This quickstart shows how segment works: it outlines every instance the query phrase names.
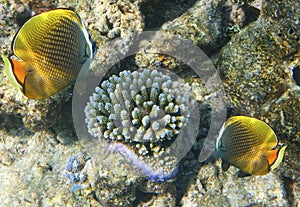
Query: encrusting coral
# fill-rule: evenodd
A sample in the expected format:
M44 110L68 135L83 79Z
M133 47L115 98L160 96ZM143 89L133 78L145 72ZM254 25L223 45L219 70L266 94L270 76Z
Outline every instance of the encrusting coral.
M89 186L86 181L87 181L87 174L85 168L84 168L86 164L90 159L90 157L84 152L80 151L75 159L74 155L70 157L67 164L66 169L67 172L66 176L72 185L72 187L71 191L74 192L78 189L83 189Z

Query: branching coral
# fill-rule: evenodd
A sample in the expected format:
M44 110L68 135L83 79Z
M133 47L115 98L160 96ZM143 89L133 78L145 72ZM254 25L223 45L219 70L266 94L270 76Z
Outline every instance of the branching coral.
M143 70L131 72L127 71L120 72L119 76L113 75L109 79L102 82L100 86L96 88L85 108L86 119L85 120L89 133L97 138L107 140L109 143L116 142L124 145L124 147L111 147L115 152L119 149L119 153L125 156L142 171L150 172L148 176L152 177L155 173L146 169L153 167L146 164L137 164L135 155L142 161L151 157L158 158L165 154L185 127L188 125L191 114L190 108L193 98L190 87L186 84L171 77L155 69L151 70L143 69Z

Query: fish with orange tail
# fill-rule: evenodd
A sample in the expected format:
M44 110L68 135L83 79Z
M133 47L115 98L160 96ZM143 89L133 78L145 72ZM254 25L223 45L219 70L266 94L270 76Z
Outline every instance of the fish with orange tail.
M233 116L223 125L216 143L216 149L218 154L222 160L222 167L223 171L227 171L231 164L232 165L240 169L239 177L244 177L248 175L264 175L270 172L270 170L277 168L282 161L286 147L284 144L278 142L277 138L273 130L264 122L257 119L244 116Z
M90 40L89 35L79 15L75 12L69 9L56 9L36 15L31 18L19 29L14 38L12 44L12 49L13 55L9 58L1 54L4 61L4 66L8 77L14 86L20 89L27 98L34 99L41 99L49 97L62 90L74 82L81 69L85 70L89 70L90 61L93 56L93 42Z

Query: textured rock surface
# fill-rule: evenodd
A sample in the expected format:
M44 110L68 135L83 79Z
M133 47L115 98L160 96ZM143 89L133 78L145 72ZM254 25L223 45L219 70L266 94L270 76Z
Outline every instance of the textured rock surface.
M1 129L0 134L1 138L0 147L0 168L1 176L0 180L1 184L1 206L59 206L67 204L85 206L93 203L97 206L97 202L90 195L90 199L82 199L84 195L74 196L70 192L71 186L67 185L64 171L65 167L61 164L66 162L66 156L70 156L80 149L80 145L74 143L71 145L63 145L57 142L55 133L48 131L38 132L34 134L22 128L16 129L13 128L8 131Z
M182 206L190 207L203 206L284 206L288 204L287 200L285 198L285 190L277 174L272 172L265 176L243 178L241 179L237 177L237 170L231 167L228 172L224 173L220 167L221 163L216 161L217 166L210 164L201 167L197 175L194 176L188 180L189 184L189 189L183 197L181 201Z
M203 49L206 53L210 53L214 52L223 45L225 40L223 32L222 23L222 8L225 4L219 0L213 0L211 1L198 1L187 11L182 15L174 20L169 22L162 25L162 30L170 33L179 35L185 38L189 39L196 45Z

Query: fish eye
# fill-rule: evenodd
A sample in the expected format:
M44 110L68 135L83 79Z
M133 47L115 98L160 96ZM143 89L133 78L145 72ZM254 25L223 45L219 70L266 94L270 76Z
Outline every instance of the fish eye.
M280 143L277 144L277 145L272 148L272 150L280 149L280 148L284 146L284 144Z
M271 149L274 150L278 149L278 146L276 146Z

